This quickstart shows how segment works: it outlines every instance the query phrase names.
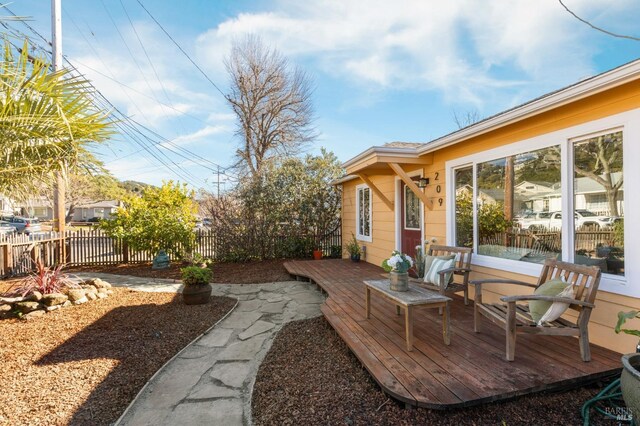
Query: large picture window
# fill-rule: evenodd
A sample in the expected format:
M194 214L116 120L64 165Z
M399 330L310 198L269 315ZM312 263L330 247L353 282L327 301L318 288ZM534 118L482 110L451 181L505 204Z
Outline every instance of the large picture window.
M356 188L356 225L357 233L356 237L361 240L371 241L371 194L370 189L365 185L361 185Z
M573 186L574 208L574 242L575 250L574 259L575 263L600 266L602 272L617 275L624 275L624 212L623 149L623 131L617 131L579 140L573 142L574 176Z
M562 143L493 158L489 155L478 155L478 161L452 169L454 200L451 205L454 211L453 242L458 246L472 247L477 254L489 257L539 264L550 258L588 265L598 265L604 273L623 276L625 272L623 148L623 131L610 131L592 136L566 140L564 145L570 155L562 156ZM572 178L570 184L562 185L562 175ZM574 245L569 253L564 253L562 247ZM568 204L573 214L565 215L564 210Z
M548 258L561 258L561 189L560 146L553 146L476 164L476 212L478 231L478 254L528 262L541 263Z

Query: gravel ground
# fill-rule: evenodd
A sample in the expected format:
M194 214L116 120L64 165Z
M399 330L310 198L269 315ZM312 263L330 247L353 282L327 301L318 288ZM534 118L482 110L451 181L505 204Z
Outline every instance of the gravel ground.
M109 298L51 312L43 317L28 321L13 319L0 321L0 425L68 424L107 425L115 421L150 377L171 357L228 312L236 302L232 299L216 297L208 305L185 306L175 294L163 293L137 292L121 288L114 288L114 293Z
M448 411L421 409L405 409L382 393L380 389L323 317L295 322L285 326L279 333L259 370L254 389L252 407L255 425L504 425L582 425L580 410L583 403L597 393L602 387L592 386L556 394L540 394L523 397L508 402L487 404L481 406ZM597 417L591 425L602 424L611 425L617 423Z
M266 260L243 263L216 263L212 264L213 274L213 283L223 283L246 284L290 281L291 277L283 266L284 260ZM68 273L79 272L95 272L158 278L181 279L180 268L187 266L185 264L173 263L169 268L161 270L151 270L151 262L141 264L135 264L104 266L97 266L75 267L67 269Z

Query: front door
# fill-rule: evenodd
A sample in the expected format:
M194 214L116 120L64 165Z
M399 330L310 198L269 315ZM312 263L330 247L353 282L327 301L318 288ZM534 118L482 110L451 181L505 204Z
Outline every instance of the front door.
M421 204L420 200L414 192L403 182L401 182L401 225L401 248L402 252L407 254L414 258L416 253L416 246L421 246L422 242Z

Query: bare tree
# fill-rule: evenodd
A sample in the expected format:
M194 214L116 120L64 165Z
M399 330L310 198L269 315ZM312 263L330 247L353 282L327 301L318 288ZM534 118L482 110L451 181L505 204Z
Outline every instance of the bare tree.
M458 128L461 129L471 125L482 120L482 118L477 110L473 109L474 110L469 110L463 113L459 113L454 110L453 115L454 121Z
M237 133L243 140L236 152L238 159L237 166L254 178L259 176L264 164L276 155L283 156L295 155L303 150L306 144L314 140L317 135L313 126L314 114L311 98L312 90L310 80L303 71L290 65L287 59L274 49L266 47L258 37L250 35L242 41L234 43L229 58L224 62L230 77L230 92L226 97L238 120Z

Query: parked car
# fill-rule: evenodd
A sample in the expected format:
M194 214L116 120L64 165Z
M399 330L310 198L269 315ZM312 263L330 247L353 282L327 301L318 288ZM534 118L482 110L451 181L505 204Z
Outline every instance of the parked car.
M522 217L516 219L522 229L534 231L534 230L548 227L549 225L551 214L550 212L532 212L524 214Z
M9 236L14 234L17 233L17 228L8 222L9 221L0 220L0 235L5 236Z
M526 214L517 220L522 229L533 231L541 229L560 229L562 225L562 212L534 212ZM605 216L599 216L594 213L584 209L577 209L574 214L574 227L579 228L585 226L589 226L598 229L611 227L614 223L616 218Z
M10 225L15 227L18 233L23 233L29 235L33 233L37 233L42 231L41 224L37 218L29 218L12 216L4 218Z

